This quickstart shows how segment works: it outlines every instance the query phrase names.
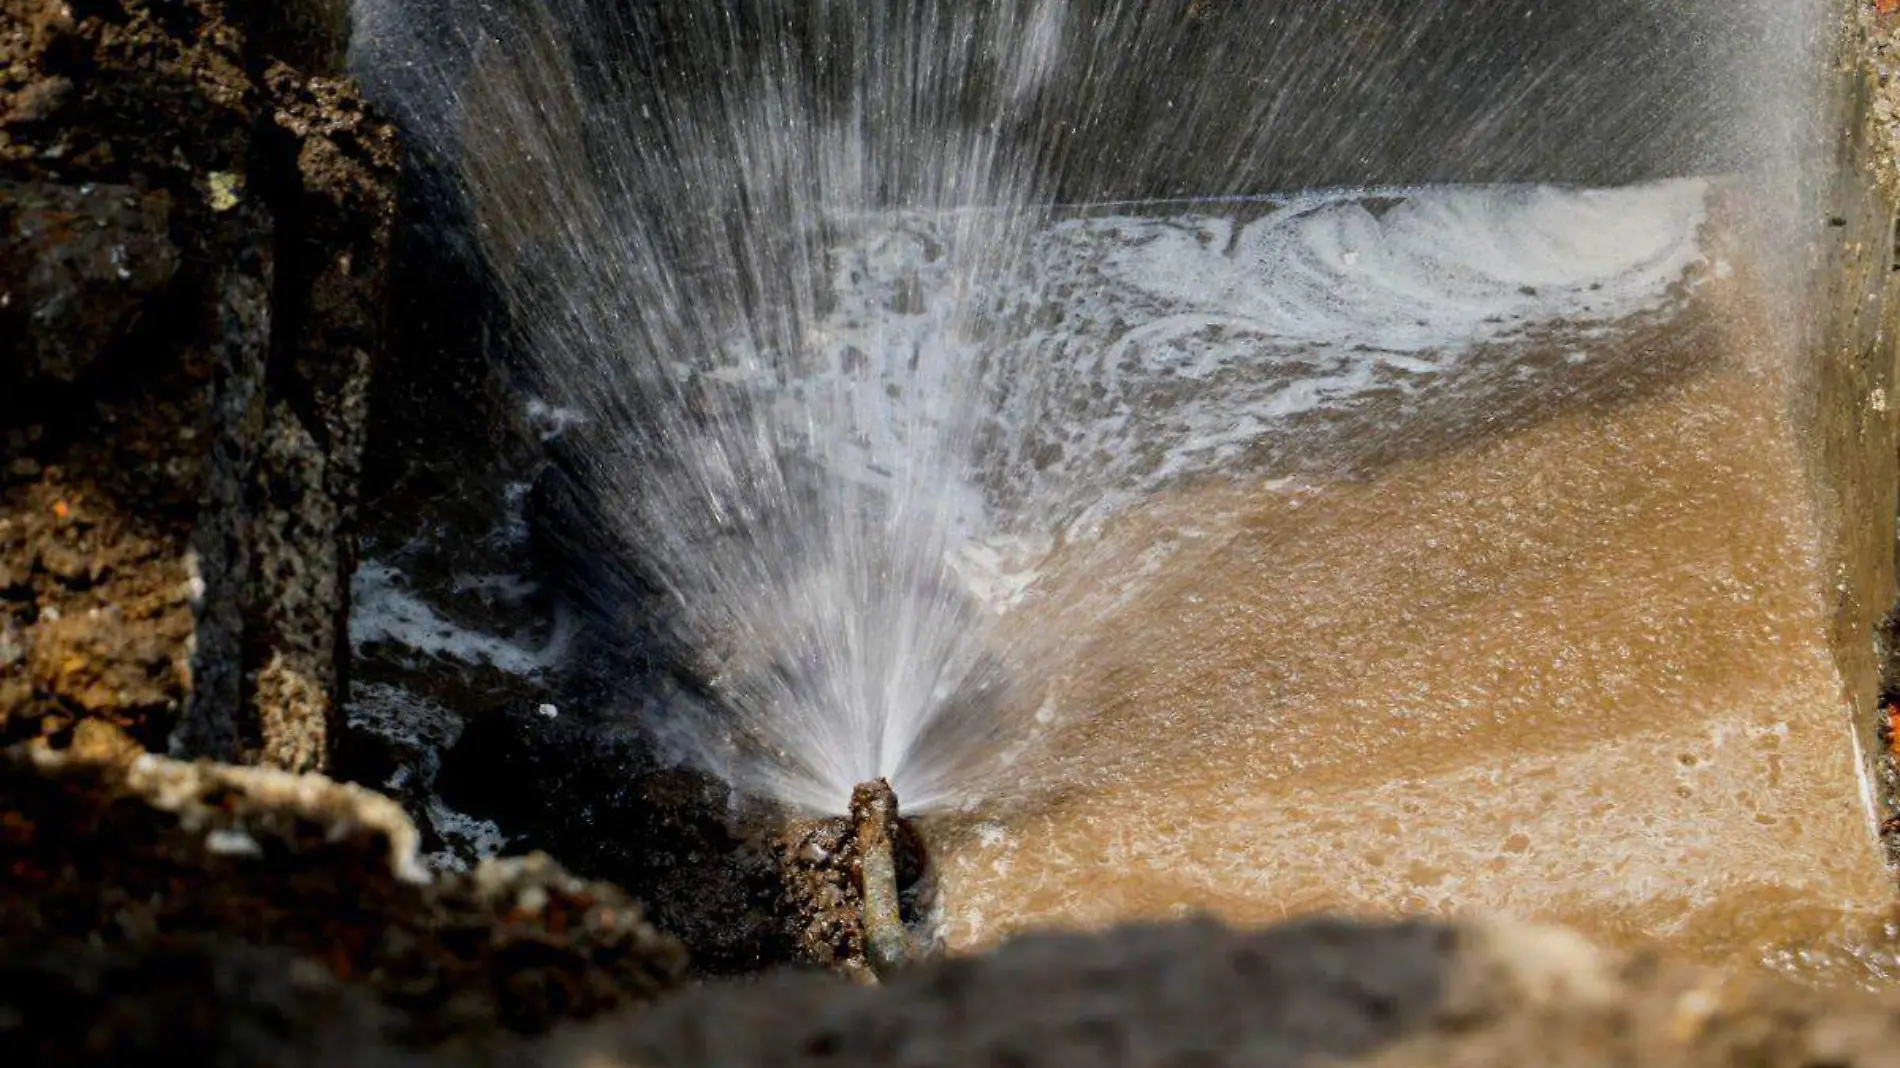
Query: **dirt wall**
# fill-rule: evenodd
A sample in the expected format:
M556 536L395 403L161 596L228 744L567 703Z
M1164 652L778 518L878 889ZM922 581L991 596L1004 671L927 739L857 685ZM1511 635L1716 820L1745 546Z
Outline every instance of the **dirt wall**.
M1828 567L1833 643L1847 688L1844 700L1857 721L1874 802L1880 809L1890 857L1896 856L1896 786L1894 712L1900 684L1894 626L1896 514L1900 509L1900 402L1895 393L1900 350L1900 252L1895 243L1900 177L1895 162L1900 136L1894 75L1900 60L1900 15L1878 15L1873 4L1848 4L1840 40L1843 59L1834 73L1834 155L1822 193L1825 216L1813 221L1821 236L1810 240L1809 263L1815 285L1807 322L1813 407L1804 414L1813 432L1819 501L1832 548Z
M74 3L10 0L0 7L0 242L0 430L7 442L0 511L0 737L59 736L86 718L122 726L147 747L304 770L325 766L344 662L343 622L369 382L376 359L393 210L394 138L338 75L346 4L226 6L213 0Z

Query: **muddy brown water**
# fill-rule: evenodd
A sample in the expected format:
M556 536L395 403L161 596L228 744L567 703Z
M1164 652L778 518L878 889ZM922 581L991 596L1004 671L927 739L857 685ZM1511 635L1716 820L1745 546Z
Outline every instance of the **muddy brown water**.
M1661 330L1608 332L1576 366L1561 363L1523 388L1559 396L1549 375L1631 376L1665 361L1688 369L1657 390L1575 404L1474 442L1415 441L1414 456L1348 481L1225 483L1183 489L1117 517L1094 541L1059 552L1032 600L1011 616L1019 634L1060 631L1066 654L1039 664L1042 736L1016 757L1007 798L974 817L930 823L947 945L967 951L1033 926L1089 927L1203 910L1250 925L1318 912L1508 915L1569 923L1617 945L1659 938L1708 961L1762 961L1823 980L1869 981L1888 968L1893 879L1882 863L1848 696L1829 644L1821 530L1806 445L1792 419L1795 383L1745 272L1724 267Z

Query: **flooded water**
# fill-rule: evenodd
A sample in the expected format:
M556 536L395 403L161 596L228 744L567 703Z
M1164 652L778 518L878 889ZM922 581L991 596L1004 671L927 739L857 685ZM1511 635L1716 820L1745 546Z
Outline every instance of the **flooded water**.
M1757 960L1823 980L1868 981L1890 968L1892 879L1879 854L1847 696L1829 642L1820 532L1806 446L1792 423L1796 385L1752 277L1716 224L1696 283L1674 289L1669 307L1602 328L1555 325L1464 360L1491 418L1447 425L1403 392L1331 410L1352 473L1205 483L1151 495L1059 552L1010 618L1022 636L1062 632L1061 652L1040 661L1039 736L1013 755L1011 803L933 824L946 940L973 949L1030 926L1099 924L1204 910L1247 924L1314 912L1500 914L1568 922L1616 943L1659 937L1713 960Z
M1819 149L1829 5L1817 0L1414 0L1296 5L1098 3L669 5L358 0L357 69L464 194L469 228L511 316L519 375L555 423L545 484L591 628L634 660L616 707L664 752L792 809L838 813L858 781L886 775L936 843L948 943L971 949L1030 926L1096 924L1203 909L1249 923L1313 912L1505 912L1820 975L1879 973L1878 933L1891 898L1831 630L1829 550L1814 480L1816 448L1795 429L1804 382L1787 316ZM446 638L385 567L358 576L385 609L358 622L530 670L548 659ZM1744 253L1735 220L1754 219L1794 253L1772 265Z
M1020 739L1018 649L998 650L984 605L1022 590L1056 546L1085 539L1131 503L1206 477L1328 478L1523 423L1545 402L1496 375L1547 380L1610 320L1652 314L1667 284L1692 285L1700 173L1789 171L1812 108L1822 0L1414 0L1273 6L1178 2L644 3L357 0L352 64L433 168L508 311L511 373L560 424L545 495L569 521L546 524L581 578L570 585L596 628L630 653L622 709L666 751L756 795L811 812L840 812L857 781L887 776L914 811L986 800L997 756ZM1667 360L1621 382L1583 368L1592 397L1644 391L1672 373ZM1153 200L1171 196L1249 205L1157 216ZM1366 418L1387 396L1406 421ZM653 679L687 677L685 696Z

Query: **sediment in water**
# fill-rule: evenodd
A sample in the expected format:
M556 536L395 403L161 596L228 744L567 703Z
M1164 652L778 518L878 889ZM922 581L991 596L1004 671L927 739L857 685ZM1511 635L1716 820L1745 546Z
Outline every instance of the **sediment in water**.
M1894 418L1886 399L1893 377L1890 194L1851 164L1839 171L1840 225L1811 221L1825 299L1805 334L1762 320L1781 281L1720 234L1748 217L1745 198L1717 211L1709 259L1722 267L1667 324L1560 343L1587 358L1546 369L1528 390L1554 403L1535 417L1438 450L1428 423L1405 453L1351 481L1197 488L1160 496L1108 523L1098 544L1073 547L1020 621L1028 631L1067 626L1084 637L1070 665L1049 663L1048 743L1025 751L1012 771L1052 788L946 828L937 849L952 944L975 947L1029 926L1101 923L1199 908L1253 923L1321 909L1376 913L1498 911L1575 923L1614 939L1656 938L1730 962L1878 930L1894 891L1873 840L1866 740L1877 693L1868 657L1892 584ZM1592 382L1637 383L1644 369L1671 368L1647 387L1592 395L1565 388L1566 376L1597 363ZM1842 141L1843 162L1866 161L1871 128L1856 123Z

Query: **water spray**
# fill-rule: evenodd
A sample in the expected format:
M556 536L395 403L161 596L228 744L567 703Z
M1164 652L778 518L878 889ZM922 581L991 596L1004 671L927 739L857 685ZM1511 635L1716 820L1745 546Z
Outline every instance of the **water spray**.
M1541 397L1495 358L1504 342L1653 310L1699 253L1706 186L1688 178L1609 195L1571 187L1724 170L1715 92L1770 14L1820 1L1484 0L1293 6L1269 19L1243 5L1047 0L646 4L583 0L358 0L354 66L415 142L452 169L515 335L520 379L570 424L559 439L589 535L565 546L591 577L573 591L614 643L623 628L692 669L619 687L662 751L797 812L831 815L849 789L849 824L827 821L827 843L854 833L866 962L883 975L918 954L898 908L898 799L880 772L901 773L913 813L990 801L1041 712L1005 685L1090 649L1077 623L999 623L1055 545L1073 554L1115 515L1181 485L1344 476L1430 437L1367 414L1391 396L1457 430L1498 420L1492 388ZM1500 186L1435 192L1410 186L1451 174ZM1377 184L1392 188L1265 199L1270 190Z
M912 942L901 918L894 850L899 818L898 800L888 781L882 778L857 785L850 802L850 818L855 831L862 909L863 938L866 958L873 971L883 979L912 959Z

